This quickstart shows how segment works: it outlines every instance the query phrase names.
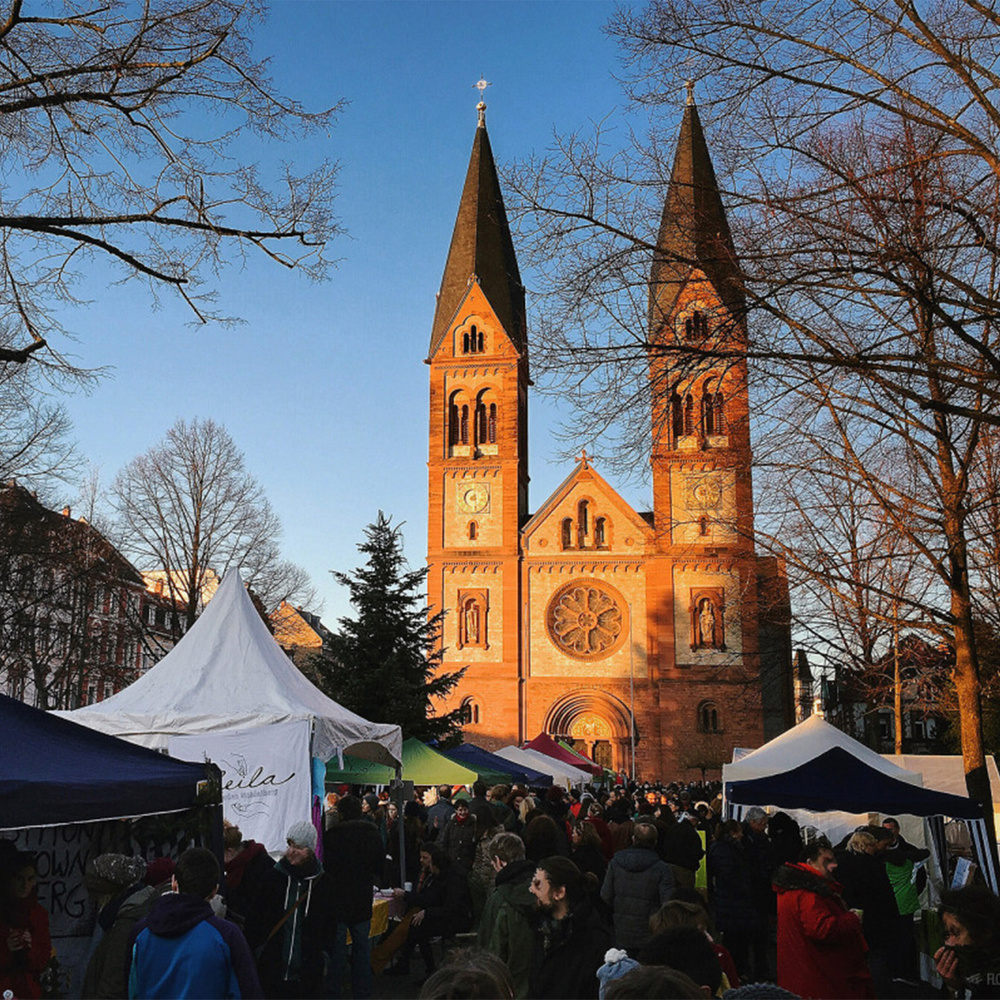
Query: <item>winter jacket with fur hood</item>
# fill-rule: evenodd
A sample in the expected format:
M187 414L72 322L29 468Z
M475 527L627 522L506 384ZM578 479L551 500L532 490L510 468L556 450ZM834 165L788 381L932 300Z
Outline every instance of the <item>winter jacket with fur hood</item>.
M777 896L778 931L777 946L778 985L807 1000L863 1000L876 997L866 961L867 947L859 918L847 908L841 897L841 886L808 864L784 864L774 875L773 886Z

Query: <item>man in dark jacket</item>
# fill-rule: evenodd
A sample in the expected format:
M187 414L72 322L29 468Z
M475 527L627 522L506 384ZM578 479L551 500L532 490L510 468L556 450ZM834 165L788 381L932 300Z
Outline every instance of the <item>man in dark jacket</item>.
M530 889L536 867L535 863L526 859L523 841L515 833L503 832L493 837L489 846L495 872L495 891L487 900L481 917L478 935L478 946L491 952L506 964L515 988L514 997L520 1000L529 996L530 977L535 936L532 919L536 908L535 898Z
M601 898L613 911L616 946L634 953L650 936L649 919L656 910L671 898L674 890L672 868L659 857L655 850L658 840L658 829L650 822L635 823L631 846L614 855L608 868L601 891Z
M340 998L347 957L347 936L350 932L352 943L350 955L352 993L355 1000L372 997L373 981L369 943L374 884L381 872L383 863L381 840L375 827L362 819L361 800L348 794L337 802L338 820L324 834L324 849L325 869L335 886L334 911L336 926L332 947L328 996Z
M333 936L336 919L334 902L337 889L314 853L318 838L316 829L311 822L305 820L293 823L287 832L287 851L271 870L259 893L255 909L248 917L246 929L248 941L258 952L258 968L266 996L270 998L307 998L323 996L324 949Z
M777 866L772 845L766 833L769 820L765 811L761 807L754 806L747 810L742 826L742 841L748 872L754 918L749 941L753 954L753 978L759 981L772 981L772 976L768 954L771 928L776 910L776 898L772 889L772 877Z
M537 1000L553 998L597 998L599 990L597 971L612 940L607 927L588 898L598 885L592 873L581 873L573 862L561 856L553 856L540 861L531 884L531 891L536 899L536 927L529 995Z
M729 950L741 979L751 974L750 955L750 943L754 927L755 915L750 867L743 847L743 829L737 820L728 820L723 823L720 836L709 848L707 862L708 896L715 913L716 925L722 937L722 944Z
M447 823L454 814L455 809L451 801L452 793L451 787L447 785L440 785L437 791L437 802L428 809L427 818L427 840L436 841Z
M217 893L221 868L210 850L194 847L184 852L178 860L172 882L174 891L158 898L148 916L135 924L128 953L131 957L128 979L128 996L134 998L185 998L192 997L245 998L263 996L254 966L253 957L240 929L233 923L215 916L208 901Z

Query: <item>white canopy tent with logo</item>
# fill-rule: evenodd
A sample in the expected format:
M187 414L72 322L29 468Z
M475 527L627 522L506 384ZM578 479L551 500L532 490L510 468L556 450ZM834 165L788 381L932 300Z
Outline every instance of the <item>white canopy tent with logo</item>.
M244 834L272 847L276 829L288 820L289 810L283 808L279 819L272 807L295 787L294 819L311 818L311 757L325 762L344 753L398 768L402 757L402 736L400 726L370 722L342 707L312 684L290 660L266 627L249 596L237 568L228 572L202 615L168 655L135 682L108 699L76 710L56 713L91 728L190 759L211 759L224 768L223 789L226 812L235 808ZM266 807L271 821L263 823L261 808ZM279 844L283 847L285 826L281 831ZM293 769L300 781L287 777Z

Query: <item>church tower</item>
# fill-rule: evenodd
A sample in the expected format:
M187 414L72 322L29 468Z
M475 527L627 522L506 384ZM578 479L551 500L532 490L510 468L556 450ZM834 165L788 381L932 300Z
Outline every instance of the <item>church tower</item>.
M445 669L469 668L455 696L464 704L469 725L479 724L488 701L493 721L503 719L503 736L518 739L519 699L518 669L520 644L519 529L526 518L528 498L527 435L528 364L524 294L485 122L485 104L480 101L478 125L435 312L427 362L430 368L428 595L431 608L448 610L444 625Z
M665 715L695 721L698 737L682 751L664 757L700 756L709 762L728 753L726 745L754 746L782 730L788 693L782 687L780 656L775 658L771 623L787 613L787 583L778 561L755 556L746 349L746 305L739 264L698 112L689 90L651 271L649 290L649 372L652 394L652 473L656 554L650 562L651 646L658 650L656 665ZM764 697L764 675L779 685ZM763 723L770 709L773 725ZM724 744L713 737L726 732Z

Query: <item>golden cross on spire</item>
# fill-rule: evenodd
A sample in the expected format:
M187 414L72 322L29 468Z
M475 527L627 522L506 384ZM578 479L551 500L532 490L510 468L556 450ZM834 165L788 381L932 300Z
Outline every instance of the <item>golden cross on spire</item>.
M481 127L485 125L485 111L487 106L483 99L485 90L491 84L482 77L473 85L479 91L480 99L477 105L477 109L479 118L478 123Z
M580 453L579 460L582 464L583 469L588 467L588 456L585 448L582 448Z
M686 79L685 85L687 93L686 98L686 105L690 106L695 104L694 92L695 86L695 82L691 79Z

